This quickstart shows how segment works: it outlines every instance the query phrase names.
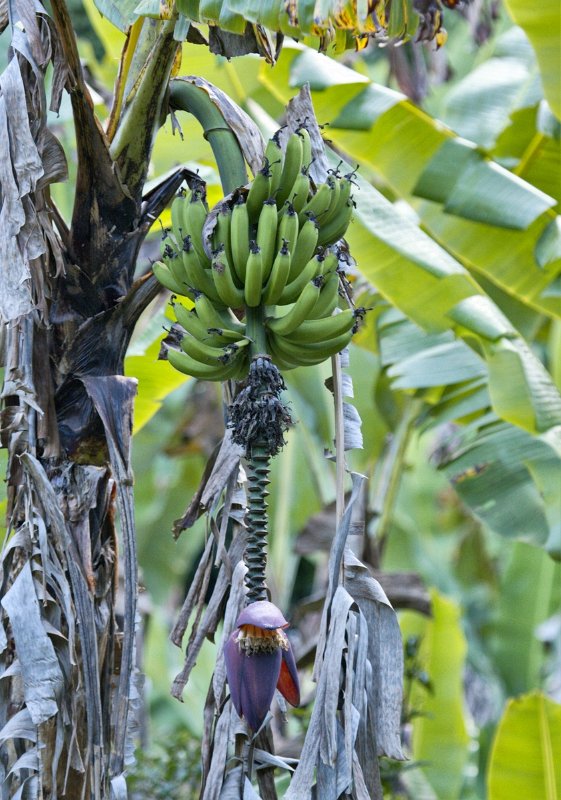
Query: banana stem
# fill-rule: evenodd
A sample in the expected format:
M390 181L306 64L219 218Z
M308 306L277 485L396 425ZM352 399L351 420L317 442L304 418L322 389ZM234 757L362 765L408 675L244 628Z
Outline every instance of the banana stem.
M267 353L267 348L264 324L264 307L260 305L256 307L246 309L246 335L250 342L250 358Z
M246 604L261 600L267 600L266 577L267 554L268 518L266 499L269 480L269 470L270 458L262 444L254 443L247 459L248 497L248 505L246 517L247 533L247 538L244 558L247 568L245 579L247 589Z
M213 102L206 90L185 79L178 78L170 81L170 106L175 109L185 111L192 114L199 122L203 128L204 136L211 146L216 160L224 193L227 194L235 188L247 184L247 174L243 155L238 140L217 106Z

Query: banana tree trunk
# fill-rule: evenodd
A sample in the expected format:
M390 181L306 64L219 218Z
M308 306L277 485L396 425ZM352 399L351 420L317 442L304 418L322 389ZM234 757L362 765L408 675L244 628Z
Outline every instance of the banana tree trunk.
M134 137L134 159L123 135L116 153L97 120L81 68L69 14L63 1L53 4L51 19L37 2L33 13L24 0L10 3L12 46L8 67L0 78L0 271L0 314L3 322L5 371L0 435L8 454L7 485L8 536L0 562L0 798L126 798L124 776L137 693L135 659L137 582L130 446L135 380L123 377L124 354L138 316L159 290L153 278L132 279L138 250L152 222L183 179L179 174L144 202L141 196L151 148L176 47L165 25L151 32L151 57L146 80L152 82L154 102L144 111L141 134L129 108L120 107ZM64 87L71 96L77 143L77 178L73 221L68 228L50 199L49 185L66 177L63 149L47 127L44 76L49 63L53 63L51 107L57 108Z

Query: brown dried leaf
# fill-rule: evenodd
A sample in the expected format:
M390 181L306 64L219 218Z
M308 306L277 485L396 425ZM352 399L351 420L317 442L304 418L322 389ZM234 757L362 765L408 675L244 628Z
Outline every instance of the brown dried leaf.
M20 662L23 687L23 694L32 722L37 726L58 713L58 700L64 681L53 645L44 627L34 584L29 560L23 567L15 581L2 599L1 604L8 615Z

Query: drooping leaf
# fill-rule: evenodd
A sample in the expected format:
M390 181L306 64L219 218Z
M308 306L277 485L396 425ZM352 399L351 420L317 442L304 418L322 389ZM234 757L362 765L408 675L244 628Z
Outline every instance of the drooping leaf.
M15 581L2 599L2 605L9 618L21 665L24 698L32 721L36 725L43 723L58 712L57 700L63 685L63 677L53 645L44 628L41 617L40 608L34 585L30 563L26 562ZM38 651L42 654L40 659L33 657Z

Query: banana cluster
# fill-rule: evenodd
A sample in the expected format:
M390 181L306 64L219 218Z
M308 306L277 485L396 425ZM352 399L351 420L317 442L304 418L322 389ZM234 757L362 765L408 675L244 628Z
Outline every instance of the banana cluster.
M251 357L265 348L280 370L320 363L345 347L352 337L361 311L349 308L334 314L339 303L338 242L346 232L354 206L351 194L354 176L331 172L323 183L315 187L310 179L311 143L307 129L303 128L289 136L284 154L277 134L268 141L262 166L248 188L239 189L209 213L202 185L177 197L172 206L172 231L164 241L162 260L152 265L156 278L174 294L190 298L193 309L174 301L175 316L185 332L181 342L182 352L169 350L169 360L175 368L195 377L213 380L242 379L247 374ZM255 337L257 324L262 335ZM252 320L249 334L248 316ZM257 338L261 346L255 350Z

